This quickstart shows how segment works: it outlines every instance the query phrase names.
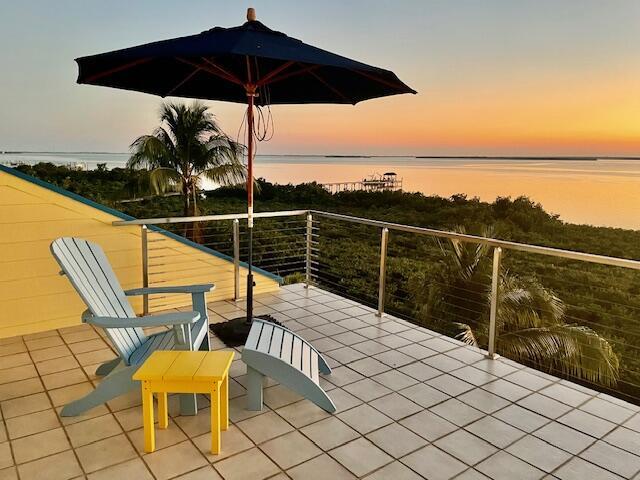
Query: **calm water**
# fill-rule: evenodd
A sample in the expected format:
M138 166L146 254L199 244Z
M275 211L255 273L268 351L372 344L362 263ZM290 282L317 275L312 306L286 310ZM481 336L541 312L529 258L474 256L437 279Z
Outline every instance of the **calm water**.
M562 219L569 222L635 229L640 229L640 161L611 159L594 161L562 160L434 159L418 159L410 157L330 158L319 156L258 156L255 175L276 183L284 183L357 181L371 174L393 171L403 178L405 191L418 191L447 197L461 192L471 197L476 196L485 201L492 201L498 196L516 196L525 195L542 204L547 211L559 214ZM19 161L30 163L45 161L60 163L84 162L91 169L99 163L106 163L110 167L124 165L127 154L74 154L0 154L0 163Z

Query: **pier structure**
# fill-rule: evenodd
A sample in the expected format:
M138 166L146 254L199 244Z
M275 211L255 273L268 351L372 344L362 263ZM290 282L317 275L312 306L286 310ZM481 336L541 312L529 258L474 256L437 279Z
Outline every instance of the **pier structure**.
M358 181L324 183L320 184L328 191L333 194L348 191L366 191L370 192L385 191L398 191L402 189L402 178L399 178L395 172L389 172L382 174L374 174Z

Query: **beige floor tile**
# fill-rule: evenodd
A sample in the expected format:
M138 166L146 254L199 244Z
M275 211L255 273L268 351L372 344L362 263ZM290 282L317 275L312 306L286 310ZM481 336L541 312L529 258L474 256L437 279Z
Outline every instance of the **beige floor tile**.
M0 385L0 401L1 401L45 391L41 381L37 376L36 378L31 378L24 380Z
M185 442L147 454L143 458L157 479L162 480L177 476L208 464L205 458L191 442L185 440Z
M82 475L82 471L75 456L71 450L70 450L18 466L18 470L20 475L21 480L41 479L54 480L64 480L73 478Z
M40 362L57 358L68 356L70 356L72 353L65 345L58 346L35 351L29 352L34 362Z
M38 374L33 364L30 363L28 364L11 368L5 368L0 371L0 385L14 382L27 379L29 378L36 377Z
M262 411L250 411L246 409L246 403L247 397L244 395L239 397L235 398L229 400L229 416L231 421L235 422L239 422L248 418L260 415L271 410L266 406L264 406Z
M97 417L81 422L66 426L65 429L74 448L94 442L102 439L120 434L122 430L115 418L110 414Z
M195 470L192 472L187 473L176 478L175 480L222 480L222 477L214 470L212 466L206 466Z
M272 476L279 472L279 468L265 455L255 447L252 449L244 452L221 461L214 464L214 468L220 473L225 480L243 480L247 479L258 480Z
M18 480L18 475L16 467L10 467L6 468L0 469L0 480Z
M235 454L253 447L255 444L234 425L230 425L228 430L221 432L221 452L216 455L211 454L211 436L210 432L201 435L194 438L192 437L194 443L197 447L207 458L212 463L216 462Z
M287 474L294 480L324 480L328 479L335 480L349 480L357 478L331 457L325 454L317 457L287 471Z
M98 380L105 377L96 374L97 367L98 368L103 363L95 363L97 364L88 365L84 365L80 368L84 371L89 380Z
M139 389L134 389L128 393L110 401L107 404L110 409L115 412L121 410L136 406L140 406L142 404L141 393Z
M251 440L258 444L270 439L288 432L294 429L286 421L273 412L266 413L240 422L237 425Z
M41 349L59 346L64 344L62 338L57 335L53 336L42 338L25 342L29 351L39 350Z
M156 424L155 429L155 433L156 449L159 450L171 446L187 440L187 437L173 421L169 419L169 424L167 429L159 429ZM140 453L144 453L144 430L143 427L127 432L127 434L137 451Z
M82 365L87 365L104 362L111 360L116 358L117 356L111 349L107 348L103 348L103 349L76 354L77 361Z
M106 467L111 466L136 457L137 455L134 449L125 435L123 434L117 436L108 438L76 449L76 453L86 473L90 473Z
M1 338L0 341L0 345L7 345L16 343L23 342L23 337L21 336L13 336L15 337Z
M347 425L336 417L333 416L328 418L304 427L301 432L313 441L317 445L325 451L346 443L359 437L359 433Z
M284 418L295 427L299 428L322 419L329 417L329 413L323 410L308 400L303 400L281 408L277 410L277 413Z
M189 437L193 438L204 433L209 432L211 427L210 414L210 408L203 409L199 409L197 415L183 416L177 416L173 418L180 427Z
M92 329L87 329L83 331L71 332L62 334L63 337L66 343L71 344L73 343L86 341L94 339L100 339L99 335Z
M51 404L48 397L45 393L38 393L34 394L12 399L1 402L1 406L4 418L6 419L51 408Z
M87 381L87 377L82 369L74 369L66 371L53 373L51 374L42 376L42 380L47 390L50 390Z
M294 431L266 442L260 446L261 450L283 469L287 469L310 459L322 453L323 452L309 440L297 431Z
M18 341L18 342L7 344L0 346L0 356L11 355L19 353L26 352L27 348L23 341Z
M61 357L36 363L36 366L40 375L46 375L52 373L68 370L79 367L78 363L73 356L64 356L66 357Z
M39 458L70 449L70 446L64 431L61 427L55 429L11 441L15 460L17 464L25 463Z
M31 357L28 353L24 352L11 355L7 355L1 358L0 364L0 368L4 369L13 368L19 366L30 364L32 363Z
M369 441L363 438L360 438L331 451L330 455L354 474L359 477L363 476L370 472L379 468L390 462L394 459L388 455Z
M71 343L68 345L71 351L75 354L85 353L97 350L101 350L107 348L106 344L103 340L99 338L95 338L95 339L77 342L78 343Z
M12 457L11 448L9 442L0 443L0 469L4 469L15 464Z
M61 425L54 409L48 409L40 412L35 412L20 416L7 419L6 424L7 430L10 438L13 439L57 428Z
M277 385L275 386L264 389L264 403L274 410L301 400L303 397L283 385Z
M48 392L55 407L66 405L66 404L83 397L90 392L94 390L94 386L89 381L77 384L68 386L52 390Z
M22 337L24 341L28 341L40 339L48 337L57 336L59 335L58 331L54 330L46 330L48 331L34 333L25 335Z
M153 480L153 477L144 463L141 459L137 458L118 464L93 473L89 474L87 478L91 480Z
M142 409L139 407L131 407L131 408L120 410L114 413L114 415L120 424L122 428L126 431L134 430L143 426L142 413Z

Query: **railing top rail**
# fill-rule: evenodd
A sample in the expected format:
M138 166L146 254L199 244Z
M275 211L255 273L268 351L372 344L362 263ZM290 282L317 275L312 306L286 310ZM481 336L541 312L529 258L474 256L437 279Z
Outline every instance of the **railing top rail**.
M640 261L560 249L519 243L466 234L456 233L422 227L412 226L368 219L333 213L311 210L312 214L324 217L394 230L426 235L441 238L453 239L508 249L556 257L633 269L640 270Z
M208 221L215 221L245 219L249 216L246 212L240 214L230 214L212 215L185 217L172 217L156 218L114 221L111 225L118 226L145 225L156 225ZM306 210L292 210L290 211L282 211L254 213L254 218L258 218L279 217L305 215L310 211Z
M263 218L293 216L306 215L310 213L317 216L377 227L441 238L452 239L530 253L620 267L640 270L640 261L613 257L520 243L472 235L382 221L375 220L328 212L313 210L292 210L282 211L253 213L255 218ZM231 214L185 217L172 217L114 221L113 226L142 225L156 225L206 221L216 221L242 219L248 218L246 213Z

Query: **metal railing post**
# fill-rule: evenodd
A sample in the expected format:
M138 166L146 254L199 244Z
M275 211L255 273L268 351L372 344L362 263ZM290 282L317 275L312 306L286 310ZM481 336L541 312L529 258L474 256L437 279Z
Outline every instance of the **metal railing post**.
M378 308L377 316L382 317L384 313L385 297L386 271L387 250L389 229L385 227L382 229L381 238L380 263L379 279Z
M496 351L496 340L497 336L496 327L496 319L499 297L499 285L500 267L502 250L499 246L494 248L492 276L490 313L489 336L487 358L492 359L498 358Z
M234 280L234 300L237 301L240 299L240 242L239 223L239 219L233 219L233 248Z
M311 258L312 236L313 219L312 214L308 213L306 219L306 257L305 280L305 288L309 288L311 281Z
M145 225L141 225L141 243L142 265L142 284L143 288L149 288L149 275L148 252L148 227ZM149 295L144 293L143 298L143 315L149 315Z

